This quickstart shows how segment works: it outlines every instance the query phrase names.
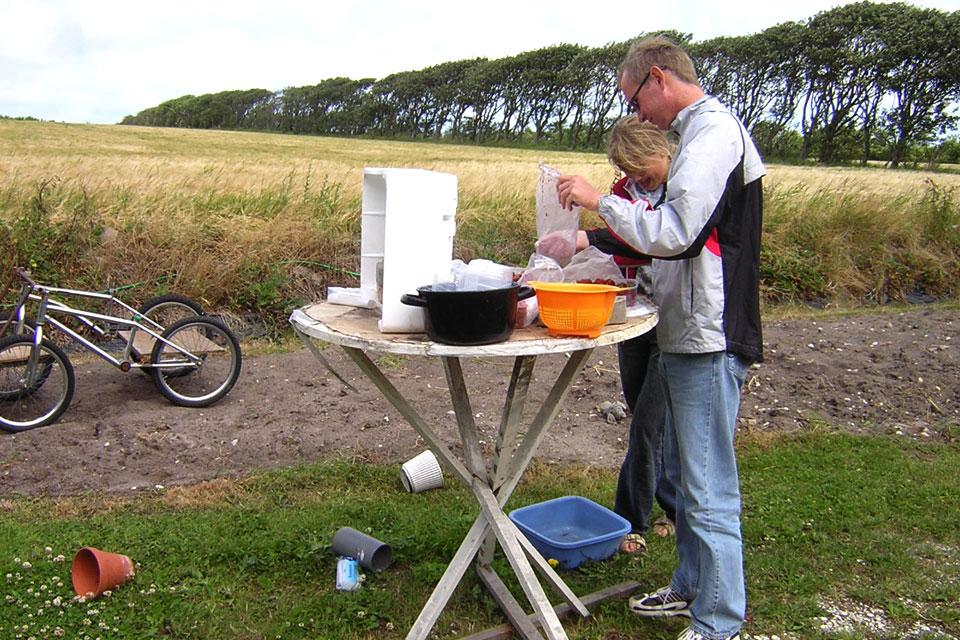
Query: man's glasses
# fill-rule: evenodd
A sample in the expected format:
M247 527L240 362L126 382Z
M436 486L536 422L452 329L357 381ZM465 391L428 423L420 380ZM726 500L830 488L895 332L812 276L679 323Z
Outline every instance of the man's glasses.
M647 74L633 94L627 104L627 113L634 113L638 110L639 106L636 98L642 88L650 76L649 70Z

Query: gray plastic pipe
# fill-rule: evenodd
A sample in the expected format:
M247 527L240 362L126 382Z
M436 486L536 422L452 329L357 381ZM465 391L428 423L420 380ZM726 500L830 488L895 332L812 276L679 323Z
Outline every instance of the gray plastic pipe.
M338 530L333 539L332 545L333 551L337 555L355 558L361 566L369 570L379 571L384 569L389 565L392 555L391 547L387 544L350 527L343 527Z

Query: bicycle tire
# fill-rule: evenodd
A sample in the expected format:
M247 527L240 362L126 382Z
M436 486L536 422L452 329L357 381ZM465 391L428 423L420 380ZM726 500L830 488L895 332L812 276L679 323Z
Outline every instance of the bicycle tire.
M0 390L0 400L5 400L17 397L17 395L23 393L30 394L42 387L52 372L53 362L52 358L46 357L41 357L41 369L34 382L27 388L18 390L13 392ZM2 335L17 335L30 337L32 342L36 329L36 324L31 318L25 318L23 330L20 334L10 333L14 330L12 326L8 328L8 332ZM15 313L9 312L5 314L0 314L0 327Z
M147 299L138 309L138 314L149 318L163 327L167 328L180 319L192 316L203 316L204 312L201 305L184 296L176 294L166 294Z
M29 318L25 318L24 325L24 329L26 329L21 335L31 334L35 329L36 325L33 319ZM17 312L12 311L8 312L0 313L0 329L2 329L7 322ZM9 325L6 331L1 337L9 335L15 335L15 328L13 322Z
M20 432L50 424L59 419L71 402L75 389L75 377L73 367L64 351L49 340L43 339L38 347L43 351L39 357L43 364L40 372L32 382L27 380L27 361L23 357L24 351L34 348L33 337L25 335L13 335L0 338L0 429L13 433Z
M223 322L206 316L194 316L180 320L164 331L161 337L202 358L202 362L197 365L162 341L157 341L152 350L150 373L158 390L174 405L190 407L205 407L219 400L229 392L237 381L241 369L242 357L239 343L234 335Z

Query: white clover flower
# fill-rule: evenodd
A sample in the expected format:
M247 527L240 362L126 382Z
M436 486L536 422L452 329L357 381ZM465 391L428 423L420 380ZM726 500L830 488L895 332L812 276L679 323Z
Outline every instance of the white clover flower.
M11 573L6 573L6 580L9 581L13 579L13 574Z
M49 555L52 554L52 548L48 546L47 545L44 549L45 553Z
M85 618L82 622L83 626L88 626L92 625L92 621L89 618Z
M19 557L15 557L13 561L14 561L15 564L21 564L21 560Z
M31 563L27 561L23 561L22 566L24 569L28 569L32 567Z

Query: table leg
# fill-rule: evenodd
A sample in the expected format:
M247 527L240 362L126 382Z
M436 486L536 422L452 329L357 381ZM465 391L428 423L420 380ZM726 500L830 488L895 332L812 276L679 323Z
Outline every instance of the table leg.
M518 580L537 616L549 640L566 640L567 636L553 607L547 598L542 586L537 579L517 538L518 533L507 516L503 513L491 488L477 479L473 485L473 491L481 506L483 512Z
M406 636L406 640L425 640L429 635L442 611L480 548L487 530L487 519L481 512L473 524L415 622Z
M570 357L534 419L523 440L512 458L509 472L503 483L496 488L499 504L503 506L530 462L547 429L561 409L563 401L571 388L576 376L593 351L592 348L574 352Z
M464 449L464 457L468 467L475 477L487 481L487 472L480 445L473 414L468 395L459 358L455 357L443 357L442 360L461 438Z
M504 405L497 439L494 468L493 487L495 491L501 485L507 474L510 460L515 449L521 419L537 356L518 356L515 361ZM488 565L492 562L495 550L495 538L489 533L479 559L480 565Z
M542 640L543 636L539 632L534 620L537 616L529 616L512 594L491 566L478 564L476 568L478 576L506 616L515 633L525 640Z
M471 487L473 480L473 474L450 450L380 370L361 349L340 345L347 354L377 387L384 396L401 414L407 421L428 444L433 451L457 476L466 487Z
M333 375L343 384L353 392L359 392L356 388L343 378L339 373L334 370L332 366L321 353L319 349L315 346L310 338L299 330L294 325L294 330L301 340L308 348L317 360Z

